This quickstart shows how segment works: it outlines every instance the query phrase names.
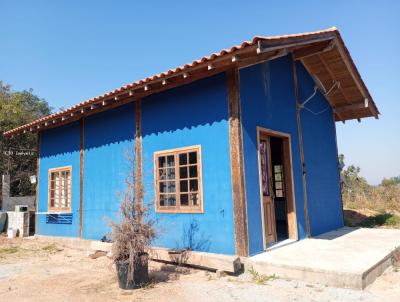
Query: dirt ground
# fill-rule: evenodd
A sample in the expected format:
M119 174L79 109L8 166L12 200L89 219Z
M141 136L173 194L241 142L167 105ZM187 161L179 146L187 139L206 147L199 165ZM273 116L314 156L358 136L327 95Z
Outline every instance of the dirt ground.
M96 259L90 259L85 251L59 246L35 239L10 239L0 236L0 301L153 301L192 301L253 301L351 301L399 301L400 293L400 273L395 270L388 271L364 291L342 289L286 280L253 274L247 272L238 276L226 276L218 278L216 274L211 272L152 262L150 266L152 282L143 288L135 290L125 291L118 288L117 280L113 265L107 257L103 257Z

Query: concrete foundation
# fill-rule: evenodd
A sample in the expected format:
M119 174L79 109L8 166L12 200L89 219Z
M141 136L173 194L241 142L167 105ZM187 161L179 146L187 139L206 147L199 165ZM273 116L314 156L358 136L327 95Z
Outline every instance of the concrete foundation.
M242 267L240 261L240 257L220 254L192 251L176 251L164 248L156 247L152 247L150 251L148 251L150 258L154 260L177 264L181 265L181 264L214 270L222 271L232 273L236 273L240 271ZM112 243L69 237L61 237L49 236L35 235L39 240L43 240L65 246L75 249L91 251L97 251L110 252L112 249Z
M313 283L317 283L331 286L363 289L370 284L388 268L392 265L392 254L395 249L400 246L400 230L382 229L370 229L343 228L309 239L304 240L251 257L244 260L246 271L252 267L260 273L271 275L274 274L282 278L295 279Z

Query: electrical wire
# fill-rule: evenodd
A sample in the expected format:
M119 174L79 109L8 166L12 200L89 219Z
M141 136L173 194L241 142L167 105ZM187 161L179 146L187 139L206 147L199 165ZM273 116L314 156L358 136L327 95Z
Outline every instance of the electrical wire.
M314 115L319 115L327 111L330 107L330 105L320 111L316 112L306 107L305 105L315 96L318 89L318 87L316 86L314 86L314 92L302 103L299 106L300 109L304 108L305 109ZM331 88L325 93L323 93L324 97L328 96L333 90L336 86L338 89L340 86L340 82L336 81L335 80Z

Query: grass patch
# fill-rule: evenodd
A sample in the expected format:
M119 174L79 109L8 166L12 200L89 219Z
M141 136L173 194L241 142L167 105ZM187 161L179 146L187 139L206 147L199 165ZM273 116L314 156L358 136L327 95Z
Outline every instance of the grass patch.
M5 255L12 254L16 253L20 251L20 248L18 247L8 247L6 248L0 248L0 255Z
M395 227L399 227L400 225L400 216L398 216L388 213L384 213L382 214L378 214L374 216L369 217L359 223L359 226L363 227L372 228L380 226Z
M367 211L367 214L361 211L346 209L344 211L344 222L346 226L355 227L375 228L376 227L400 228L400 216L390 213L380 212L368 213L372 211Z
M63 251L64 250L58 247L53 243L51 244L49 244L43 247L42 246L42 250L50 253L55 253Z
M262 274L261 274L258 272L252 267L251 268L249 271L250 274L254 283L261 285L265 285L266 283L267 282L273 280L277 278L275 275L275 274L270 276Z

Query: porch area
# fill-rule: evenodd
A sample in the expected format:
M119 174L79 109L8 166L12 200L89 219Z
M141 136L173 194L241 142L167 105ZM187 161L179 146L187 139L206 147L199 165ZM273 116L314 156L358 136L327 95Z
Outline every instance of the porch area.
M363 289L370 284L388 268L392 265L392 258L394 250L400 247L400 230L388 229L369 229L344 227L309 239L294 242L287 245L278 247L249 258L245 259L245 270L254 269L260 273L270 275L274 274L281 278L301 280L307 282L347 288Z

